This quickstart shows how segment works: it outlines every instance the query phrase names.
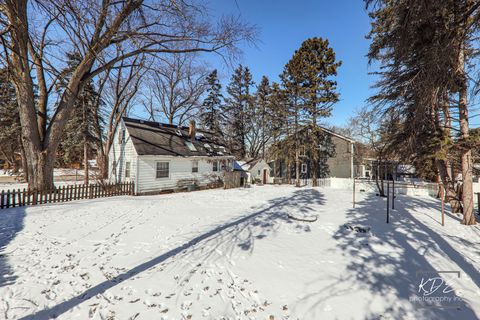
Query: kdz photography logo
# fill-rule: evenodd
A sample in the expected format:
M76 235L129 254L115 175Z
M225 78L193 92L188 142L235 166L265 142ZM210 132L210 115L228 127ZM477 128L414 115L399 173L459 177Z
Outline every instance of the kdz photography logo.
M416 279L418 279L418 288L415 295L410 296L411 302L420 304L420 307L431 308L457 308L463 300L459 293L456 293L451 286L452 283L460 280L460 271L416 271Z

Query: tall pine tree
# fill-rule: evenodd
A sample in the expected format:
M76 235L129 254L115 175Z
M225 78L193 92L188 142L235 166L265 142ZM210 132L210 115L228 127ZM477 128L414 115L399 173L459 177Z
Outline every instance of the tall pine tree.
M271 127L269 122L269 116L271 113L271 103L270 98L272 90L271 89L268 77L263 76L260 83L257 88L257 91L255 97L257 102L253 105L258 111L258 116L259 120L258 123L260 140L261 154L262 158L265 159L266 151L266 147L270 139L271 135Z
M294 158L295 178L295 184L298 188L300 185L300 148L299 133L305 126L305 113L302 107L301 84L302 80L301 73L302 66L299 59L294 55L290 61L285 65L283 73L280 76L284 90L286 103L285 114L287 118L285 132L288 138L283 147L285 150L287 158L286 164L287 170L287 179L291 181L291 171L292 153Z
M330 116L333 104L339 100L339 95L336 89L337 82L333 79L337 74L337 69L341 64L336 58L335 53L329 45L328 40L315 37L305 40L302 44L299 50L296 51L293 58L298 65L297 74L300 87L300 94L302 98L304 112L308 117L307 121L309 133L307 135L306 148L312 156L312 186L318 186L317 179L319 175L320 145L323 139L323 132L318 125L320 118Z
M88 159L94 157L96 153L96 147L100 138L98 135L96 113L98 106L98 102L99 98L94 86L93 81L88 81L79 92L77 102L75 106L74 113L67 123L63 137L58 150L62 158L57 158L58 164L68 166L77 163L83 162L84 170L84 181L86 184L89 182ZM70 53L68 56L69 60L67 68L61 73L64 80L62 83L66 83L71 75L71 73L82 59L77 53Z
M13 167L14 171L18 171L18 165L15 157L21 152L21 129L15 90L9 79L8 69L0 69L0 147L0 155L6 162L7 167Z
M221 92L221 85L218 78L217 70L215 69L208 75L207 80L208 85L207 92L207 96L203 102L200 112L199 116L201 125L206 129L212 132L217 136L223 137L223 133L222 128L225 122L225 116L223 113L223 103L222 105L223 96Z
M230 149L238 160L246 157L246 141L247 129L246 121L252 105L252 96L250 93L250 89L253 84L252 76L248 67L244 67L241 65L235 70L227 89L228 97L226 100L226 111L228 124L227 129L229 133L228 139Z

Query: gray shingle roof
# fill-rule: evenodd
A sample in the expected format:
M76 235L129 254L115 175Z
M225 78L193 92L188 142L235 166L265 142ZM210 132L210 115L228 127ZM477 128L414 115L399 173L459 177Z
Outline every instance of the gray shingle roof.
M128 118L124 117L123 120L136 150L139 155L160 155L190 157L195 156L220 157L226 157L231 155L221 137L218 137L208 131L197 129L196 139L191 140L188 127L180 127L173 125ZM188 146L188 142L193 143L193 148Z

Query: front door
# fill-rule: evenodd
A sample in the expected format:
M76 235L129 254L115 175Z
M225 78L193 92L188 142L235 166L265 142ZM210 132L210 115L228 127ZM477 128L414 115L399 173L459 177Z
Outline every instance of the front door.
M267 182L267 171L265 168L263 171L263 184L266 184Z

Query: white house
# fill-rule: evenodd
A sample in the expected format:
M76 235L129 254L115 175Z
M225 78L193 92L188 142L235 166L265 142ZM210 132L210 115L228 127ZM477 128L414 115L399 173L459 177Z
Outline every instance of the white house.
M270 173L271 169L267 162L263 159L255 159L247 162L239 161L240 166L244 171L248 173L248 183L259 182L265 184L272 182L270 177Z
M222 177L225 170L230 167L234 157L230 155L228 151L220 139L207 131L196 129L193 120L189 127L184 127L128 118L124 118L116 131L113 144L109 151L109 182L134 182L136 194L154 193L166 190L172 190L191 185L204 186L216 182Z

